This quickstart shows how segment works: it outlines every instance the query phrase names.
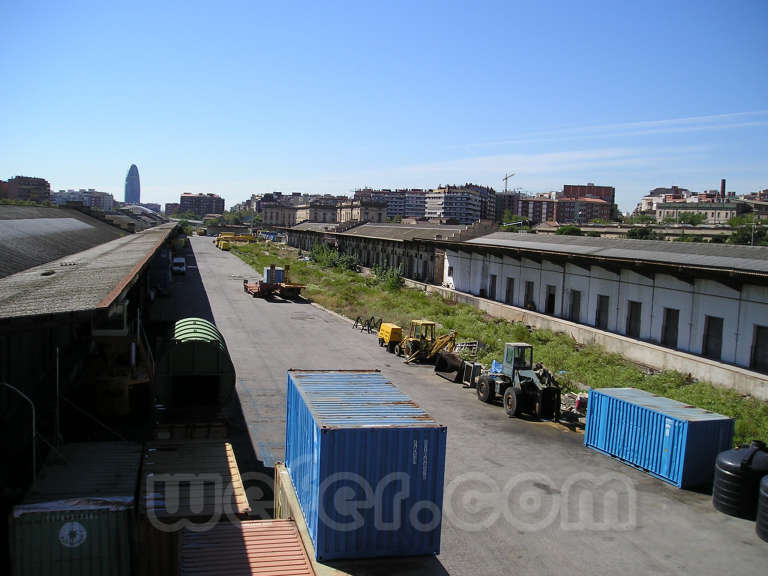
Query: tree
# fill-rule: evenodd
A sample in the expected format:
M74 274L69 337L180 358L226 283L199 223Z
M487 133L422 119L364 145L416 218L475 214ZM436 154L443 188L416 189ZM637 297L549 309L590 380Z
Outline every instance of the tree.
M733 217L728 220L728 225L734 228L737 228L741 226L747 225L751 226L755 219L755 213L748 213Z
M557 229L556 234L558 235L581 236L583 235L582 231L579 227L572 225L565 225L567 226L562 226Z
M631 224L648 224L657 222L655 216L650 215L642 213L638 213L624 219L624 223Z
M703 223L706 219L706 215L702 213L692 212L688 213L684 213L680 215L678 220L680 224L687 224L692 226L696 226Z
M504 210L502 217L502 223L509 223L514 221L515 220L515 216L509 208L508 208Z
M654 240L659 239L659 237L654 230L649 227L645 226L646 227L635 227L628 230L627 234L627 238L633 239L648 240Z
M768 228L764 225L754 222L751 224L746 224L737 228L728 239L728 243L733 244L764 246L768 246Z

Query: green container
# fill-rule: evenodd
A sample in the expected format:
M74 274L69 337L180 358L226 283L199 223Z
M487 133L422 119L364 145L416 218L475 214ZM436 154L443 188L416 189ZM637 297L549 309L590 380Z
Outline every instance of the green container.
M70 443L51 453L23 502L13 508L10 518L10 545L12 573L18 576L45 575L127 575L133 574L135 545L135 497L141 460L141 445L130 442Z
M233 397L235 389L235 371L222 335L212 323L200 318L186 318L175 323L173 333L167 350L160 359L154 384L154 393L155 401L170 410L204 407L215 411L227 405Z
M73 509L88 504L84 499L81 504L51 503L51 510L21 511L15 510L12 518L11 535L13 574L17 576L52 575L101 575L130 576L133 571L135 531L134 512L132 508L113 508ZM97 506L105 505L93 503Z

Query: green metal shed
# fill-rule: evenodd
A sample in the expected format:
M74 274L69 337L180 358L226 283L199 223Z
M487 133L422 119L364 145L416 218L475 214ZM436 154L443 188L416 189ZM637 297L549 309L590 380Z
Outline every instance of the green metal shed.
M186 318L175 322L169 347L159 362L155 382L155 401L172 410L199 407L211 407L220 408L229 404L235 389L235 371L223 337L213 323L200 318Z

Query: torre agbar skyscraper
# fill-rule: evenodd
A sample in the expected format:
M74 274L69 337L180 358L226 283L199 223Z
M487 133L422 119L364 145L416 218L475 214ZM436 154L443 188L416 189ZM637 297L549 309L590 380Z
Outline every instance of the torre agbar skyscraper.
M140 204L140 182L138 169L136 165L132 164L130 167L125 180L125 203L130 204Z

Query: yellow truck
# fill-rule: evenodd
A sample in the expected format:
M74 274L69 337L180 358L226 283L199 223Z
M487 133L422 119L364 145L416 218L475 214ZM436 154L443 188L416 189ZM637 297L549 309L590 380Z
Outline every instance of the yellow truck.
M402 340L402 328L394 323L382 323L378 335L378 341L380 346L386 346L387 350L391 353L395 352L395 348Z

